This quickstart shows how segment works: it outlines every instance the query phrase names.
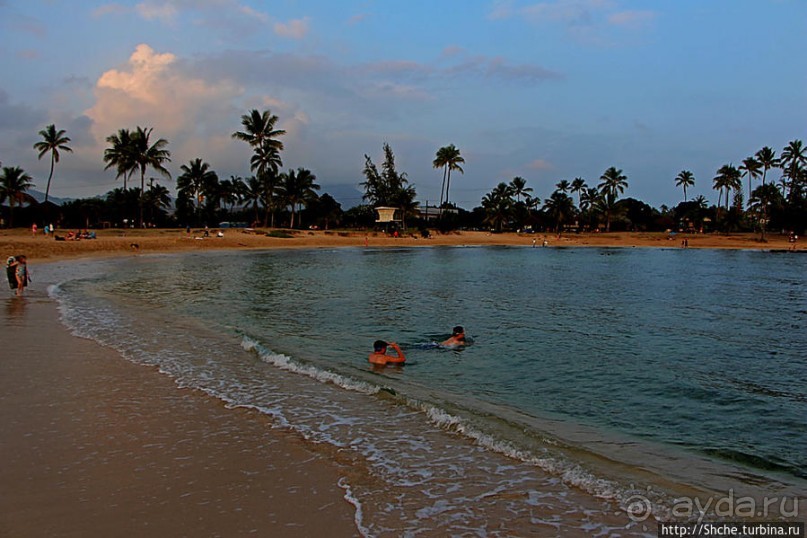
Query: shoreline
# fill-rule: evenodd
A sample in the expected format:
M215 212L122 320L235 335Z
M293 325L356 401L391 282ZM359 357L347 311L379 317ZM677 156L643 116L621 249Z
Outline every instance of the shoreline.
M181 388L170 378L151 368L131 363L114 350L71 334L60 320L55 301L46 295L44 282L39 282L23 297L6 297L1 315L0 334L4 349L20 351L4 354L0 393L0 457L5 463L0 473L6 492L0 496L0 534L11 536L107 535L140 536L145 533L163 536L256 534L260 536L292 536L307 535L356 536L355 511L338 482L344 474L336 464L288 432L273 428L271 419L254 410L226 408L223 402L194 390Z
M59 241L40 235L35 237L26 229L0 230L0 252L5 256L26 254L30 261L37 263L75 258L215 250L256 250L280 248L321 248L364 247L379 248L445 246L502 246L541 247L545 239L548 247L653 248L682 248L682 240L687 240L688 248L775 251L788 251L794 246L785 235L770 234L765 242L760 242L758 234L678 234L674 236L663 232L623 232L564 234L559 237L555 234L520 234L511 232L498 234L476 231L453 232L444 234L433 233L430 238L423 238L415 234L394 238L381 232L345 231L276 230L293 236L287 238L266 236L266 230L256 230L252 234L240 229L224 229L222 237L216 237L216 230L211 230L210 237L203 237L203 230L194 230L190 236L182 229L163 229L135 230L111 229L97 231L97 239L74 241ZM794 248L803 253L805 248L797 243ZM65 235L60 229L56 235Z

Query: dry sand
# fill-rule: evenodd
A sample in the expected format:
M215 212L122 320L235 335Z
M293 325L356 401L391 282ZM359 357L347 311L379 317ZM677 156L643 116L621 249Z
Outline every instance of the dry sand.
M491 245L532 246L534 239L539 247L545 239L550 247L643 247L680 248L682 239L687 239L689 248L766 249L774 250L791 248L787 236L769 234L766 242L759 241L759 234L679 234L672 238L667 233L653 232L632 232L565 234L559 237L555 234L530 234L473 232L467 231L443 234L433 233L431 238L425 239L415 235L406 235L396 238L378 232L338 231L294 231L291 238L266 237L266 230L257 230L253 233L246 233L240 230L223 230L224 237L217 237L214 229L209 237L203 237L203 230L193 230L189 237L185 230L175 229L141 230L102 230L97 232L97 240L56 241L41 234L34 238L28 230L16 229L12 230L0 230L0 255L26 254L31 261L44 261L75 257L221 249L315 248L322 247L391 247L414 246ZM65 231L57 230L56 235L65 236Z
M179 389L170 379L149 368L129 363L112 350L73 336L59 323L54 302L36 284L25 297L4 297L0 314L0 505L0 537L78 536L232 536L253 533L257 536L355 536L354 511L337 484L340 474L334 462L314 452L292 434L272 429L268 418L253 410L225 409L222 403L196 391Z

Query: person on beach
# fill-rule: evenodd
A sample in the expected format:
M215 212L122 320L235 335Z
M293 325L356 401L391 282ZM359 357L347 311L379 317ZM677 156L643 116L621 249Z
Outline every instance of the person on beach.
M30 275L27 266L27 259L25 255L20 255L8 259L8 271L13 271L16 282L16 286L12 286L16 291L16 295L20 296L23 295L24 288L26 287L30 281Z
M382 366L389 364L403 364L406 359L404 354L399 345L393 342L386 342L382 340L375 340L373 347L373 352L369 355L368 359L371 364ZM389 345L396 354L395 356L387 354Z
M466 338L464 328L461 326L455 326L452 331L452 335L448 339L441 343L441 346L446 347L458 347L466 345Z

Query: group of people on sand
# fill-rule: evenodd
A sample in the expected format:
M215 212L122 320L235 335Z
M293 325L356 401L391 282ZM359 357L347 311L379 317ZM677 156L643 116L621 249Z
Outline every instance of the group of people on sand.
M12 290L16 290L16 295L21 296L31 280L30 276L30 272L27 265L27 259L25 255L10 256L7 260L7 274L9 285Z
M405 354L397 343L393 342L387 342L383 340L376 340L373 345L373 352L369 355L368 359L371 364L378 366L384 366L388 364L404 364L406 360ZM455 326L450 337L438 345L445 348L458 348L466 345L467 342L464 328L461 326ZM394 355L390 354L391 351Z

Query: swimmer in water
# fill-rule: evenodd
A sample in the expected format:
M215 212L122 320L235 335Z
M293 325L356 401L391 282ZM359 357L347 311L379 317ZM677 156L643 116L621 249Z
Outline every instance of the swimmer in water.
M374 350L369 356L368 359L371 364L382 366L389 364L403 364L406 359L404 354L400 347L395 342L386 342L382 340L375 341L373 346ZM388 345L397 355L391 355L387 354Z
M448 339L441 343L441 346L448 347L458 347L466 345L466 338L464 328L461 326L455 326L452 332L452 336L448 338Z

